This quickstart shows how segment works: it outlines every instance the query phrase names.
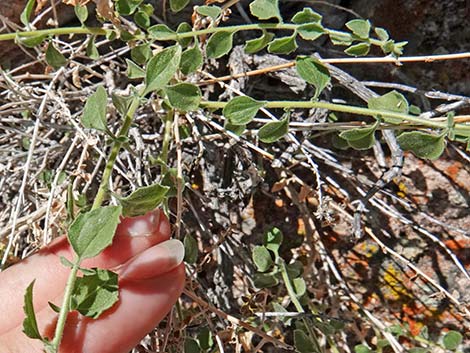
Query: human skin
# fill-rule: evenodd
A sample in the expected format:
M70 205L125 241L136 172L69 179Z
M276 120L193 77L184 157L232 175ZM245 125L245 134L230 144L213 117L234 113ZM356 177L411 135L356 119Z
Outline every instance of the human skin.
M181 294L184 284L184 266L182 262L185 250L178 240L170 240L170 226L167 218L161 211L155 210L143 216L122 219L117 229L113 244L95 258L85 260L80 267L96 267L110 269L118 273L119 279L119 301L96 320L84 317L76 312L71 312L68 317L59 353L127 353L150 331L163 319ZM62 296L70 269L66 268L60 263L59 256L63 256L71 260L73 255L66 238L62 236L34 255L0 273L0 353L39 353L44 351L41 341L29 339L22 331L23 311L23 296L27 286L34 280L34 306L40 331L44 336L52 338L58 316L49 306L48 301L61 306Z

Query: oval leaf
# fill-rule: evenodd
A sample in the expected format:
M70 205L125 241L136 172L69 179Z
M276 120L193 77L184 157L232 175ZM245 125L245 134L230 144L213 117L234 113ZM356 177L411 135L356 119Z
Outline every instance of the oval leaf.
M113 306L118 300L118 275L112 271L101 269L97 269L91 273L93 274L86 274L82 277L78 277L76 281L71 299L72 304L72 309L79 311L82 315L96 319L105 311Z
M185 8L188 4L191 1L189 0L171 0L169 1L170 5L170 9L174 12L178 12Z
M128 196L124 198L118 198L119 201L122 207L122 212L123 216L128 217L132 217L146 214L148 212L154 209L159 205L160 205L168 191L169 187L158 184L152 184L154 185L139 188L132 193Z
M263 49L271 42L274 37L274 34L263 30L263 34L259 37L251 40L248 40L245 45L244 49L246 53L251 54L255 53Z
M369 127L353 129L347 130L340 133L339 137L347 141L348 145L353 148L359 150L365 150L370 148L374 145L375 141L375 132L379 124L379 120L375 124Z
M343 51L345 52L345 53L352 56L364 56L368 54L370 49L370 44L366 43L360 43L351 46Z
M261 141L265 143L272 143L277 141L283 137L284 135L288 133L289 119L287 117L279 121L276 121L268 123L261 128L258 132L258 136Z
M227 54L232 49L233 43L233 36L234 32L217 32L211 36L207 44L206 51L208 58L215 58L213 59L219 58Z
M313 58L307 57L297 57L296 62L296 69L299 76L307 82L311 84L315 87L315 93L314 98L316 99L327 85L330 81L330 74L327 68L322 63L317 60Z
M279 7L279 0L256 0L250 3L250 10L251 14L261 20L266 20L272 18L277 18L282 23L282 18L280 14Z
M383 95L379 97L373 97L368 100L368 107L369 109L390 111L395 112L407 114L409 110L409 105L405 97L400 93L394 90ZM401 123L402 120L397 118L391 118L383 116L384 121L390 123L396 124Z
M112 243L122 210L121 206L106 206L79 215L71 225L67 236L73 249L78 256L80 260L93 257L97 255L108 246Z
M288 54L296 50L297 46L296 39L296 35L294 34L291 36L278 38L272 41L268 46L268 53L283 54Z
M277 277L273 274L267 273L269 274L261 273L255 273L253 276L253 283L255 287L260 288L266 288L273 287L279 284L279 281Z
M164 24L158 24L148 28L147 30L151 38L155 40L165 41L166 40L174 40L176 37L176 33L167 26Z
M163 50L151 58L147 66L145 79L146 87L145 93L147 93L164 88L164 87L176 73L180 63L182 50L180 45L174 45Z
M316 352L315 346L313 344L309 337L305 334L305 332L299 329L295 329L297 330L294 330L294 341L295 347L299 353L309 353Z
M67 60L63 54L56 49L52 42L49 42L45 53L46 61L50 66L57 70L58 69L66 64Z
M292 22L296 24L315 23L320 23L322 19L322 15L319 14L314 11L310 8L304 8L303 10L296 13L293 17L291 21Z
M196 263L198 256L198 245L196 239L190 235L186 235L183 242L185 251L184 261L188 263L188 264L192 264Z
M172 107L184 111L192 111L198 109L201 98L201 92L199 88L195 85L187 83L182 83L175 85L166 87L165 92Z
M458 346L462 343L463 337L461 333L452 330L452 331L447 332L443 338L443 343L446 349L450 350L454 350L458 348Z
M306 40L312 41L315 40L321 36L325 31L323 27L319 24L315 23L308 23L310 24L305 24L298 27L297 31L302 38Z
M273 264L272 258L270 253L266 247L262 246L255 246L255 247L252 252L252 257L253 261L257 268L259 272L265 272L270 269L270 268Z
M107 131L107 121L106 117L107 103L107 95L106 91L102 86L98 86L96 92L89 97L85 105L81 119L81 121L84 127L94 129L101 131Z
M245 125L252 121L252 120L256 115L259 109L264 106L266 102L261 101L257 101L250 97L246 96L240 96L234 98L227 103L223 110L223 114L228 120L231 124L236 125Z
M437 135L430 134L417 131L413 131L411 132L405 132L401 134L397 137L397 141L403 150L408 150L414 153L417 157L434 160L440 157L444 150L445 146L445 134Z
M355 19L346 23L346 27L351 30L353 34L362 39L367 39L369 36L371 25L369 21L367 20Z
M203 58L202 53L197 42L192 48L186 49L182 54L181 58L180 67L181 72L186 75L196 71L203 63Z

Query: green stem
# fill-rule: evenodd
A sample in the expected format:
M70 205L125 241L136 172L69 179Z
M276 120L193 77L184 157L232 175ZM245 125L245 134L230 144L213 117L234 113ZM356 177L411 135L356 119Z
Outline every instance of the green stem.
M66 285L63 301L59 315L55 331L54 337L51 343L52 348L54 353L58 351L60 343L62 339L63 333L65 326L67 316L70 310L70 299L73 292L74 287L79 267L79 259L76 259L69 275Z
M447 128L447 122L432 121L428 119L424 119L417 116L401 113L389 111L346 105L325 102L313 101L269 101L263 106L266 108L273 108L292 109L296 108L307 109L315 108L326 109L332 111L348 113L367 116L379 116L401 119L399 120L415 123L421 126L443 129ZM204 101L200 103L200 107L210 109L223 109L227 104L227 102ZM470 135L470 126L462 124L456 124L454 129L456 134L465 135Z
M124 122L118 134L118 138L114 140L108 160L105 167L100 185L93 204L92 209L93 210L100 207L104 200L106 196L109 189L109 180L117 157L121 147L122 143L119 139L127 136L129 130L135 113L139 105L140 101L140 96L136 96L133 100L127 113L125 117Z
M62 27L60 28L55 28L38 30L28 31L21 31L10 33L0 34L0 41L14 40L18 37L31 37L43 35L62 35L79 34L83 34L106 35L114 30L100 28L96 27Z
M161 155L161 159L164 163L162 167L162 175L166 173L167 171L168 156L169 148L172 136L172 127L174 115L174 110L170 109L167 114L165 118L164 125L164 134L163 138Z

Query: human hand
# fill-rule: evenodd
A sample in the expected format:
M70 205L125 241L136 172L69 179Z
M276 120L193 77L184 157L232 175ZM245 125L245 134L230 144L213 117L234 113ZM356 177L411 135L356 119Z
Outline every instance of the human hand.
M110 269L119 274L119 301L96 320L85 317L76 312L71 312L68 317L59 353L126 353L130 350L165 317L181 293L184 285L183 245L178 240L170 240L170 226L167 218L159 209L142 216L123 219L118 226L113 244L96 257L82 262L81 267L96 267ZM23 297L27 286L35 279L34 292L34 305L40 331L44 336L52 338L58 316L49 306L48 301L60 306L62 302L62 296L70 269L63 266L58 257L63 256L70 260L72 256L72 251L65 237L61 237L34 255L0 273L0 312L3 319L0 322L0 353L38 353L43 351L42 343L38 340L32 340L22 332L23 310Z

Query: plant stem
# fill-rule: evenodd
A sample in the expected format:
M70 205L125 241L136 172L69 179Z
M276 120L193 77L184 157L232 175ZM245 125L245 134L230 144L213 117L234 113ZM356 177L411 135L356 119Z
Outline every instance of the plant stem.
M128 111L125 117L124 122L118 134L117 139L114 140L108 160L105 167L100 185L97 193L93 203L92 210L100 207L104 200L109 188L109 181L114 165L116 159L120 150L122 143L119 139L120 138L128 137L127 136L129 130L135 113L139 105L140 101L140 95L133 99Z
M162 175L166 173L167 169L168 158L168 154L170 143L172 136L172 127L174 115L174 110L170 109L167 114L165 118L164 125L164 134L163 138L161 155L161 159L164 163L162 166Z
M291 109L298 108L309 109L314 108L327 109L331 111L341 112L369 116L380 116L398 119L418 124L420 126L443 129L447 128L447 122L434 121L429 119L425 119L418 116L395 112L382 110L371 109L363 107L315 101L270 101L265 103L264 108L274 108ZM227 102L204 101L200 103L201 108L214 109L223 109L227 104ZM468 136L470 133L470 126L461 124L456 124L454 129L457 134Z
M52 347L54 353L58 351L60 343L62 339L63 333L65 326L67 316L70 310L70 299L73 292L74 287L79 267L79 259L76 259L70 273L66 284L63 301L59 315L53 339L51 343Z
M113 31L113 30L96 27L63 27L59 28L54 28L38 30L26 31L19 31L17 32L0 34L0 41L14 40L18 37L23 38L36 36L43 35L59 35L80 34L84 34L105 35Z

